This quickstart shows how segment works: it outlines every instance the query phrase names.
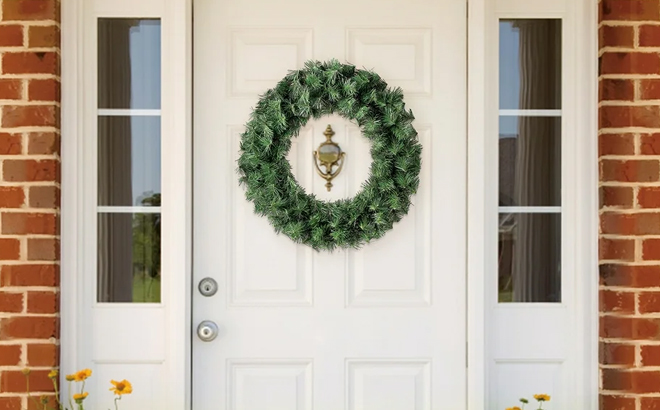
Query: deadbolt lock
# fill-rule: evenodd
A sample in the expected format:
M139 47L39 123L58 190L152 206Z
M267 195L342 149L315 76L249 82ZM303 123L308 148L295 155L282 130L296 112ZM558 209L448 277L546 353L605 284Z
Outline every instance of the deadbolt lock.
M218 285L216 281L212 278L206 277L199 282L198 288L200 293L204 296L208 297L212 296L216 294L218 289Z

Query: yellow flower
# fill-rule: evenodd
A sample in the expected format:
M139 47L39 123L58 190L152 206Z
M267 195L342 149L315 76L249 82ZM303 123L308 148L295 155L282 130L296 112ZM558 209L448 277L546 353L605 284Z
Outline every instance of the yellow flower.
M73 398L79 405L88 395L88 392L84 392L82 393L75 394L74 393Z
M93 372L89 369L84 369L77 372L73 375L75 381L78 382L83 381L90 377L92 373Z
M32 371L28 368L26 368L22 369L22 371L23 375L28 376L31 372Z
M74 381L75 379L75 374L70 374L65 376L65 379L70 382L70 381Z
M550 396L546 394L535 394L534 397L537 401L541 402L550 401Z
M515 406L513 407L505 409L507 410L521 410L519 407Z
M55 370L51 370L48 375L48 378L53 379L57 378L58 374L58 371L54 369Z
M132 393L132 386L130 382L124 379L125 380L120 381L110 380L113 385L109 390L113 392L114 394L119 395L128 394Z

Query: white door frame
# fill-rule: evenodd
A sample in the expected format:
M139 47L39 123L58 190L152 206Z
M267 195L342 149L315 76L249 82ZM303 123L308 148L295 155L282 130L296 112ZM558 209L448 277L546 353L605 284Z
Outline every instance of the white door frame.
M116 17L153 17L146 8L148 4L160 3L163 25L163 62L163 117L175 137L163 143L163 189L185 195L164 195L163 210L171 215L168 235L163 235L163 267L173 274L163 293L169 324L166 336L169 340L165 361L167 372L162 392L168 392L167 403L173 408L189 409L191 404L191 325L192 169L192 0L112 0L112 10L126 10ZM91 103L85 99L83 79L85 70L84 39L85 15L84 8L93 3L100 4L107 0L62 0L62 120L61 343L61 362L62 374L91 365L84 326L91 320L83 302L85 277L84 232L83 220L86 190L81 177L85 172L83 141ZM526 0L470 0L468 7L468 182L468 265L467 274L468 324L468 409L481 410L486 406L487 380L485 274L493 271L486 266L488 247L483 238L496 237L486 230L490 210L486 206L487 165L493 151L486 137L492 129L491 113L492 87L485 81L489 62L486 28L493 17L493 6L519 10L519 17L525 17ZM575 184L582 196L575 199L580 222L575 228L575 242L583 245L572 267L582 273L575 283L576 293L581 299L575 329L576 345L581 347L578 362L583 364L578 389L591 410L597 409L598 395L598 280L597 123L597 2L592 0L570 2L576 45L573 58L577 61L575 83L580 85L580 92L575 94L576 120L573 133L584 137L575 143Z
M568 263L568 269L579 273L570 285L574 286L576 319L573 325L573 356L577 397L573 398L585 408L598 409L599 375L598 346L598 201L597 100L597 46L598 4L595 0L531 2L527 0L470 0L468 10L468 257L467 265L468 344L468 409L473 410L487 409L488 380L490 357L487 343L489 334L487 293L493 291L497 268L486 264L488 260L495 261L496 243L496 224L488 222L496 218L497 181L492 178L497 171L497 157L491 153L497 152L498 85L490 74L497 58L497 44L493 44L492 39L497 37L497 18L553 18L569 15L564 21L565 30L573 33L572 46L563 51L573 76L569 79L573 85L570 108L572 122L566 131L575 138L569 149L571 155L564 158L575 179L566 189L576 198L571 198L572 219L565 224L573 227L573 231L568 235L579 249ZM568 173L563 165L563 174Z

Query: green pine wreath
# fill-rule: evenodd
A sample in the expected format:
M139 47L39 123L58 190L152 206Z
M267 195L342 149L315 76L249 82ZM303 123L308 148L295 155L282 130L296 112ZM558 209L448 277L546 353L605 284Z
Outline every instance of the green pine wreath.
M306 244L317 250L332 250L336 248L357 248L370 241L381 237L406 215L411 204L411 198L417 191L421 166L421 146L412 123L414 117L411 111L406 111L402 89L391 89L376 73L332 60L328 62L308 61L303 69L292 71L273 88L267 91L257 103L241 137L238 171L241 183L246 189L246 198L253 202L255 213L267 217L277 233L283 233L297 243ZM364 136L370 140L372 161L369 177L355 197L330 202L318 200L314 195L306 193L293 176L287 157L293 139L311 118L317 118L336 113L358 124Z

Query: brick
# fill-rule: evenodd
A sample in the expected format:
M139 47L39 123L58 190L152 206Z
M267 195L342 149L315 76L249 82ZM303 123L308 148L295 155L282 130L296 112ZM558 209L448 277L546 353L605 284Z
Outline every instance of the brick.
M601 364L612 365L622 365L633 366L635 363L635 348L633 345L614 343L599 343L599 356Z
M0 339L6 340L23 339L48 339L52 337L58 338L58 328L59 326L57 318L53 317L26 316L15 316L10 318L0 319Z
M621 101L634 101L634 84L633 80L621 79L601 79L599 82L599 100L604 101L614 100Z
M660 366L660 345L641 345L641 362L643 366Z
M12 212L10 213L1 213L2 226L1 233L10 235L29 234L56 235L58 232L58 219L56 214L50 213L34 213Z
M636 182L654 182L660 180L660 162L657 160L616 160L605 159L600 161L601 177L601 181Z
M4 370L0 379L0 392L9 393L25 393L27 390L27 377L19 370L14 371ZM52 382L47 376L50 370L32 370L29 376L29 387L32 392L51 392L55 390Z
M604 186L599 189L600 201L600 207L616 207L629 208L633 206L633 188L629 187L608 186Z
M656 20L660 19L660 7L657 1L653 0L602 0L599 5L602 20L626 20L630 21L647 20Z
M660 208L660 187L640 187L638 193L637 199L639 204L642 208Z
M601 312L610 313L614 312L619 313L634 313L635 309L635 296L633 292L625 292L606 290L601 290L599 293L599 306Z
M51 264L30 264L26 265L7 265L0 267L0 287L7 286L44 286L53 287L59 285L59 266Z
M643 52L606 52L602 54L600 61L600 74L657 74L660 70L660 57L657 53Z
M35 186L29 188L29 206L32 208L38 208L55 209L59 208L60 202L60 189L55 186Z
M56 292L40 291L27 292L27 313L44 313L53 314L58 312L59 302L58 294Z
M55 239L28 239L27 259L31 261L55 261L59 259L59 240Z
M599 137L599 156L610 155L633 155L635 152L635 134L623 133L625 134L601 134Z
M660 26L654 25L641 25L639 28L639 45L643 47L655 47L660 46Z
M43 20L59 20L59 8L56 0L5 0L2 5L2 19L5 21Z
M660 410L660 397L641 397L640 400L640 410Z
M59 154L60 140L59 135L54 132L43 132L39 133L30 133L28 136L28 154L33 155L46 155Z
M28 47L57 47L60 43L60 33L59 28L55 25L48 26L30 26L28 32Z
M628 371L617 369L602 369L602 388L605 390L624 391L628 391L633 387L631 373Z
M0 79L0 100L18 100L22 99L22 81L17 79Z
M28 99L31 101L47 101L60 102L60 81L53 79L35 79L29 81L28 88Z
M609 239L601 238L599 242L599 258L602 260L617 260L632 261L635 257L635 241L631 239Z
M636 393L655 393L660 392L660 372L654 371L637 371L631 372L632 378L632 391Z
M618 396L604 395L600 395L600 402L599 406L600 410L636 410L635 403L635 399L631 397Z
M642 244L642 260L660 260L660 239L645 239Z
M640 99L645 100L660 100L660 80L656 79L642 79L639 81L640 87Z
M619 369L602 369L602 379L603 389L607 390L622 391L631 391L637 393L654 393L660 391L660 372L650 371L631 371Z
M20 257L20 243L18 239L10 238L0 238L0 260L18 260Z
M0 366L15 366L19 365L21 358L21 349L22 349L20 345L0 345ZM1 405L0 409L2 409Z
M55 127L59 126L59 111L57 106L53 105L45 105L29 106L6 106L2 107L2 126L10 128L21 127L33 127L37 126L50 127Z
M640 136L640 150L641 154L646 155L660 155L660 134L656 133L652 134L644 134Z
M599 48L610 47L627 47L632 48L634 45L634 29L630 26L612 26L604 25L599 28Z
M600 331L601 337L616 339L639 340L660 340L660 319L649 319L613 316L603 316L601 322Z
M0 410L13 410L20 409L21 407L21 398L19 397L0 397Z
M57 53L53 52L31 51L29 52L8 52L3 54L2 61L2 69L5 74L48 74L59 75L59 59Z
M0 25L0 47L18 47L23 46L23 27L20 25Z
M4 133L0 132L0 155L20 155L22 150L22 138L20 134L16 134Z
M599 108L600 128L620 128L633 127L660 128L660 106L603 106Z
M0 186L0 208L19 208L23 206L25 201L25 194L23 188L19 187L6 187Z
M19 313L23 311L23 293L18 293L0 292L0 312L5 313Z
M641 292L638 297L639 299L639 312L643 314L646 313L651 313L660 312L660 292Z
M59 163L55 160L3 160L3 175L5 181L18 182L51 181L59 181Z
M28 405L27 410L36 410L53 409L57 409L57 402L54 395L42 394L39 397L39 401L32 400L28 400ZM45 406L41 402L44 398L48 400Z
M50 343L35 343L27 345L27 357L28 365L33 366L43 366L54 367L58 365L59 359L59 349L57 345Z

